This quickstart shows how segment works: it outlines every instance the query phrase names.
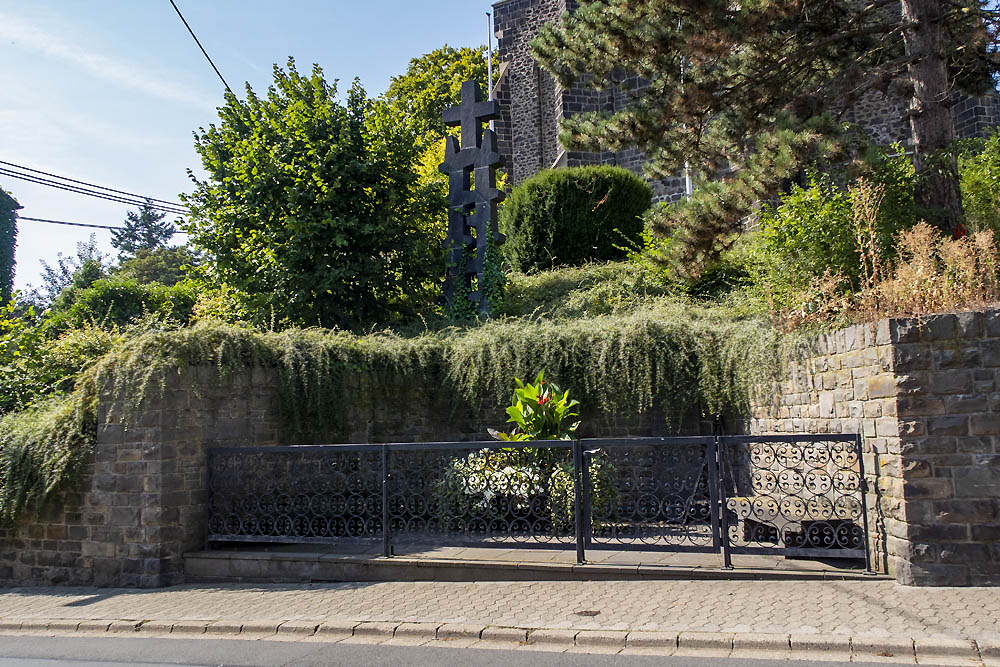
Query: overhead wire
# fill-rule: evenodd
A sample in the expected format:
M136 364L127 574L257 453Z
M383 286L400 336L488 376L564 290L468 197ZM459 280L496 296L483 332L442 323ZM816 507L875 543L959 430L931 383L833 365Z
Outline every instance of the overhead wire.
M102 225L47 219L22 216L17 216L18 221L27 221L45 223L58 225L79 227L88 228L117 231L126 230L127 227ZM175 234L186 234L188 233L180 230L175 230Z
M1 160L0 165L4 165L18 170L30 172L56 179L85 186L91 188L102 190L138 199L147 200L160 203L172 207L183 208L183 205L169 201L119 190L63 176Z
M174 0L169 0L175 11L213 69L229 93L234 94L232 90L196 35L181 12Z
M31 183L114 202L126 204L133 206L145 206L167 213L179 215L186 215L188 211L180 206L167 206L151 202L147 203L143 198L128 198L123 196L92 191L82 187L63 183L28 174L24 174L8 169L0 168L0 174Z

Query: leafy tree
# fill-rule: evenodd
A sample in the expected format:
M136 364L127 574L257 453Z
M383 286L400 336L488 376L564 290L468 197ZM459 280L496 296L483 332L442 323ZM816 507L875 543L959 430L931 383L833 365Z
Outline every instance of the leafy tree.
M17 232L17 210L21 208L13 198L7 194L4 190L0 189L0 307L12 300L15 265L15 255Z
M391 110L412 119L420 136L438 140L447 134L442 115L446 109L460 103L462 82L473 79L479 83L485 99L488 80L488 68L485 46L454 48L446 45L434 51L411 60L406 73L392 78L384 98L389 104Z
M443 121L444 110L460 103L462 84L468 80L477 81L485 98L488 84L488 66L485 46L454 48L446 45L434 51L411 60L406 72L392 79L389 88L383 97L391 113L396 113L411 120L418 135L420 150L413 167L418 175L420 183L435 188L441 204L432 215L425 220L425 234L443 240L447 229L447 216L446 199L448 191L448 178L438 170L445 157L445 136L457 136L458 128L446 128Z
M151 250L165 246L175 233L174 224L165 220L167 214L154 208L151 200L147 199L139 208L137 212L128 211L123 229L112 231L112 246L119 250L122 259L134 256L141 250Z
M197 265L197 258L188 246L176 246L151 249L139 249L134 257L124 260L112 274L116 277L121 277L133 280L140 284L158 283L168 286L172 286L184 280L187 275L187 269Z
M49 307L66 288L73 286L81 289L88 287L95 281L106 276L105 256L97 249L96 236L92 234L88 242L78 242L76 256L67 257L59 252L55 268L42 259L42 286L33 289L28 299L37 311L43 311Z
M186 228L195 247L205 250L213 259L204 273L237 294L240 302L265 322L273 317L291 323L353 326L394 316L437 290L434 279L444 272L440 247L420 232L419 221L429 207L438 205L435 193L420 185L412 169L418 148L414 126L389 111L385 103L369 100L358 81L352 86L344 103L337 102L337 82L328 83L317 65L310 76L300 75L291 59L286 70L275 66L274 83L263 98L248 88L245 102L230 94L220 112L220 123L196 134L195 147L209 176L203 181L191 175L197 189L183 198L192 210Z
M942 212L939 222L947 230L961 224L961 205L954 159L938 157L953 139L952 86L976 93L989 89L998 64L994 51L998 13L984 0L900 0L757 0L735 3L728 0L592 0L583 2L573 16L543 30L534 47L538 60L566 86L577 85L585 75L587 85L612 86L623 71L633 72L652 84L633 95L623 111L582 114L565 122L560 139L571 148L587 150L638 147L650 156L649 172L658 178L676 174L687 161L706 184L684 205L661 209L652 222L653 231L671 239L673 257L694 276L729 245L756 201L772 197L784 181L810 161L833 158L844 146L840 116L869 91L904 91L911 96L911 129L917 157L917 203Z

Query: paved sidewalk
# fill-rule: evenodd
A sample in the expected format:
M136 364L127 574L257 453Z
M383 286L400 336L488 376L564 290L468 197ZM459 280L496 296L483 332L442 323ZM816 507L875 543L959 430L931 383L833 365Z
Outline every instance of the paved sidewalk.
M931 664L1000 664L1000 591L994 588L909 589L884 580L863 581L735 581L507 582L452 583L436 582L191 586L152 591L115 589L29 588L0 590L0 633L121 632L168 634L208 633L253 638L275 637L406 643L448 641L452 646L496 645L554 650L575 650L743 655L747 652L784 658L822 653L834 659Z

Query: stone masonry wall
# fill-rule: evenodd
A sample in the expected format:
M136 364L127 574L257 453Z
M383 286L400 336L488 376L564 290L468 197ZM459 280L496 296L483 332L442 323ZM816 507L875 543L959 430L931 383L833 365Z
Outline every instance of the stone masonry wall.
M278 399L279 385L275 372L261 368L223 380L212 366L169 375L162 397L151 401L141 413L126 415L108 391L101 395L96 450L86 467L79 492L68 497L61 510L31 522L15 535L6 535L0 553L0 585L76 585L154 587L174 585L184 582L183 553L203 549L207 506L207 451L214 447L352 443L467 441L489 439L486 427L501 427L507 419L502 407L486 401L477 409L453 406L438 388L414 385L403 378L380 382L377 392L361 377L345 393L353 397L344 416L345 429L340 433L314 432L292 440L280 414ZM641 416L601 416L583 413L582 435L589 437L664 435L665 416L654 411ZM694 419L683 427L686 433L711 433L711 425Z
M902 583L921 585L1000 585L1000 310L928 317L922 320L885 320L875 325L854 327L816 340L812 351L799 360L784 382L770 394L773 399L754 407L749 429L754 433L863 433L874 558Z

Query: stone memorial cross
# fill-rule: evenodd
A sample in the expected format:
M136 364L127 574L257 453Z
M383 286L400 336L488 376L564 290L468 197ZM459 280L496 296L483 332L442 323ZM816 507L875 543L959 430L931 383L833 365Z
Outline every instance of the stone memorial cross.
M497 118L497 103L493 101L482 101L478 85L472 80L463 83L461 104L444 112L444 121L446 126L461 126L461 146L455 137L446 138L445 160L438 169L449 176L449 216L447 236L445 240L449 266L446 287L448 303L453 304L459 283L464 286L470 300L477 305L479 314L489 314L488 294L484 288L484 268L488 243L491 238L498 247L504 240L497 227L497 206L506 196L496 188L496 169L504 164L498 150L496 133L490 129L483 130L483 123Z

